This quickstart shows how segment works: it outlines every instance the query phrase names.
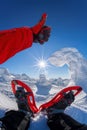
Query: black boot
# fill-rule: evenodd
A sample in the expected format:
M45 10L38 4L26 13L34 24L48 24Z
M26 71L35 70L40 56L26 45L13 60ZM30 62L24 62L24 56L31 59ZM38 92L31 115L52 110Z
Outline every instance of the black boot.
M4 116L5 117L0 118L0 122L3 124L0 126L0 130L28 130L28 129L30 125L30 116L29 115L24 113L25 112L20 111L16 111L13 110L6 112Z
M49 117L48 116L48 120L47 123L50 129L51 130L87 130L87 125L82 124L78 122L69 116L63 113L58 113L60 114L54 114Z
M49 116L52 114L61 113L63 113L66 108L66 107L70 106L72 102L74 102L75 97L74 96L73 92L71 91L67 93L64 93L64 95L62 99L56 103L55 103L51 106L46 109L48 117Z
M30 93L26 92L25 91L23 87L18 87L16 91L16 92L15 96L17 100L16 100L18 105L18 109L22 111L29 112L32 117L33 115L33 113L30 108L28 104L27 97L27 95Z

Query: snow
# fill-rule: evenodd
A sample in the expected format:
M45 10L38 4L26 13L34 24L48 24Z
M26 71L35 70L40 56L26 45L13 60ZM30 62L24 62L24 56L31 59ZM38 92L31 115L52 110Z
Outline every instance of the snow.
M45 130L50 130L48 126L47 125L47 120L45 116L41 114L40 114L34 119L32 119L32 124L31 122L29 130L42 130L40 129Z
M7 96L4 94L0 93L0 99L1 97L0 102L0 108L4 108L12 110L10 109L16 109L17 111L16 107L17 109L17 105L16 102L12 100ZM2 100L1 101L1 99L2 99ZM10 106L10 107L9 108L9 106Z
M41 104L47 101L52 98L55 94L65 87L71 85L79 85L83 88L84 92L83 90L76 98L74 102L71 106L66 109L65 112L66 113L71 116L78 121L79 121L82 123L87 123L87 93L87 61L80 53L76 48L64 48L60 50L51 55L53 56L49 57L49 62L54 65L58 67L60 67L66 64L67 64L69 71L70 75L71 75L70 79L64 79L60 78L56 79L46 79L45 75L40 75L40 77L37 81L37 79L33 79L28 76L25 74L12 74L5 68L0 68L0 117L2 117L4 115L5 111L12 110L10 109L18 110L17 106L16 101L13 94L12 95L11 84L11 80L16 79L18 79L24 82L29 85L34 93L37 106L39 107L40 105ZM48 126L47 125L47 117L43 113L39 113L35 118L31 118L31 121L29 130L45 130L49 130Z
M62 49L58 51L57 51L53 54L52 55L49 59L49 62L54 65L60 67L66 64L68 67L71 78L71 82L68 84L74 85L74 84L82 86L83 90L87 93L87 61L80 53L76 48L64 48Z

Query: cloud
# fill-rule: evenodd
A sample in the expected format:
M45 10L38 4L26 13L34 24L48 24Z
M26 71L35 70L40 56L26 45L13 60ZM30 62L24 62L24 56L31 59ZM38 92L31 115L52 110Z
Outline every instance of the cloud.
M76 85L80 85L87 94L87 61L79 51L75 48L62 48L61 50L57 51L54 53L53 53L51 57L49 57L48 61L49 59L49 61L52 65L60 67L66 64L68 66L69 72L71 76L71 81Z

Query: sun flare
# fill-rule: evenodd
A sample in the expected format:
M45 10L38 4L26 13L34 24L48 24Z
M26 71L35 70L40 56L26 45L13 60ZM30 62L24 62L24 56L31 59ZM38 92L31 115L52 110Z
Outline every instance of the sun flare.
M46 61L45 60L41 60L38 62L38 66L41 68L45 68L47 65Z
M48 66L49 68L48 60L44 58L43 59L43 55L42 57L36 58L35 59L36 62L35 62L34 66L39 73L42 73L47 74Z

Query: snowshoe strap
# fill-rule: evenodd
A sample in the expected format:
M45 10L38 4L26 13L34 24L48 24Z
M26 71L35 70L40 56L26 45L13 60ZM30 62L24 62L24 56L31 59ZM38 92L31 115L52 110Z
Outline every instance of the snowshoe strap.
M29 124L30 116L27 114L21 122L17 128L17 130L26 130L27 129Z

